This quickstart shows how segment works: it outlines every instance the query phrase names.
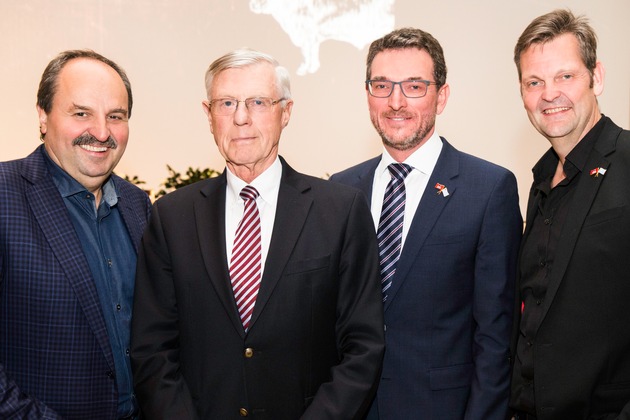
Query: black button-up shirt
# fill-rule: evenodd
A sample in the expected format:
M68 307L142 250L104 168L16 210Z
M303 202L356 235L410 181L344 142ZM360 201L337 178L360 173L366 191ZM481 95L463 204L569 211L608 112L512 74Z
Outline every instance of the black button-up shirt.
M548 283L548 276L553 266L562 230L572 205L573 197L579 181L579 175L585 170L590 170L585 165L604 124L604 116L571 151L567 156L563 168L566 177L552 189L551 182L556 171L559 160L553 149L549 150L533 168L534 180L534 198L529 198L538 202L534 219L528 221L531 225L522 245L520 261L520 294L523 304L515 361L515 373L513 377L511 406L517 410L536 415L534 388L535 371L533 351L538 329L541 324Z

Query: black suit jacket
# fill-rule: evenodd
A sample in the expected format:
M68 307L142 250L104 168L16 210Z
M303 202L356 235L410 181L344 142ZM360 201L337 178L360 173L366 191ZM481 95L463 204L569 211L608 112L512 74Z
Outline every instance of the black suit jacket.
M630 419L630 132L622 129L605 117L605 124L582 172L558 244L556 256L549 277L543 315L534 344L534 381L538 419ZM529 230L539 204L533 187L530 192L524 241L528 240ZM606 168L605 175L590 175L590 169ZM553 156L551 150L541 159L548 159ZM520 297L515 312L520 315ZM518 334L519 317L513 331Z
M359 417L366 409L380 368L384 347L381 295L374 230L364 228L370 224L369 210L360 191L297 173L283 161L283 171L272 238L259 293L248 333L244 332L237 310L230 282L225 247L225 211L226 175L203 181L165 196L157 202L140 250L132 332L132 358L137 396L147 419L221 419L240 418L242 408L250 417L269 419L347 419Z

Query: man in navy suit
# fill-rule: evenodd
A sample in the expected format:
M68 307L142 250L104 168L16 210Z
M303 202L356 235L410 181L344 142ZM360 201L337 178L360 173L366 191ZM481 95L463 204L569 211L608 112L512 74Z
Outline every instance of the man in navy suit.
M215 141L227 164L222 175L178 190L157 201L140 248L132 333L132 358L137 395L144 415L151 419L237 419L245 416L256 419L358 419L366 412L377 381L384 348L376 240L373 230L364 228L370 221L369 209L359 190L295 172L278 154L280 134L289 121L293 103L287 70L266 54L246 49L231 52L212 62L205 76L208 99L202 103ZM240 236L241 229L252 234Z
M37 107L42 145L26 158L0 163L0 419L134 419L138 410L133 392L129 356L130 324L137 247L150 213L150 202L145 192L111 173L124 152L128 139L128 120L131 114L132 98L130 83L123 70L110 60L90 50L64 51L50 62L42 76L37 96Z
M373 42L368 52L366 90L371 119L385 146L382 155L332 176L331 180L361 188L371 204L373 221L378 230L383 286L386 350L379 388L369 414L370 419L458 420L504 419L508 411L509 378L509 346L515 279L515 263L522 226L515 177L505 169L457 150L435 131L435 118L445 108L449 95L443 51L437 40L425 31L405 27ZM401 173L407 174L399 181L397 204L390 206L391 196L389 185ZM398 230L383 234L389 223L385 220L397 220ZM401 211L394 217L390 207Z
M587 18L559 9L535 18L522 33L515 46L514 55L524 107L532 124L551 146L533 168L533 181L529 196L526 227L519 257L517 298L514 334L514 362L511 403L518 419L562 420L567 419L630 419L630 242L630 131L623 129L601 113L597 98L604 92L605 69L597 58L597 37Z

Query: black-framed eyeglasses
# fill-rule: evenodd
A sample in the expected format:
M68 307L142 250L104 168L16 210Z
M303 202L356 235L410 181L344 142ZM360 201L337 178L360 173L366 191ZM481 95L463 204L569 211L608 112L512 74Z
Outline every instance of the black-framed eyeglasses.
M437 83L426 80L418 79L416 80L409 80L397 82L386 80L366 80L366 85L370 95L379 98L385 98L390 97L394 89L395 85L399 85L401 91L406 98L419 98L424 97L427 93L429 85L436 85Z
M286 99L287 98L280 98L276 100L266 97L255 97L251 98L247 98L244 100L238 100L235 98L221 98L212 100L208 103L211 109L216 115L221 115L225 116L234 114L238 107L239 103L244 103L247 109L251 113L264 113L269 111L276 104Z

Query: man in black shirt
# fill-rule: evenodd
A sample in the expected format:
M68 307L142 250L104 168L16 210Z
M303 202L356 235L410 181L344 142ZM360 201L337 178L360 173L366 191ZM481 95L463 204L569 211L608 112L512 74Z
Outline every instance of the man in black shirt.
M518 40L514 53L524 105L532 125L551 143L551 148L533 168L534 181L530 191L525 231L520 254L518 295L513 342L514 361L511 403L517 419L614 419L630 417L630 234L630 132L619 127L600 112L596 97L603 92L605 70L596 57L597 36L584 17L576 17L568 10L556 10L533 20Z

